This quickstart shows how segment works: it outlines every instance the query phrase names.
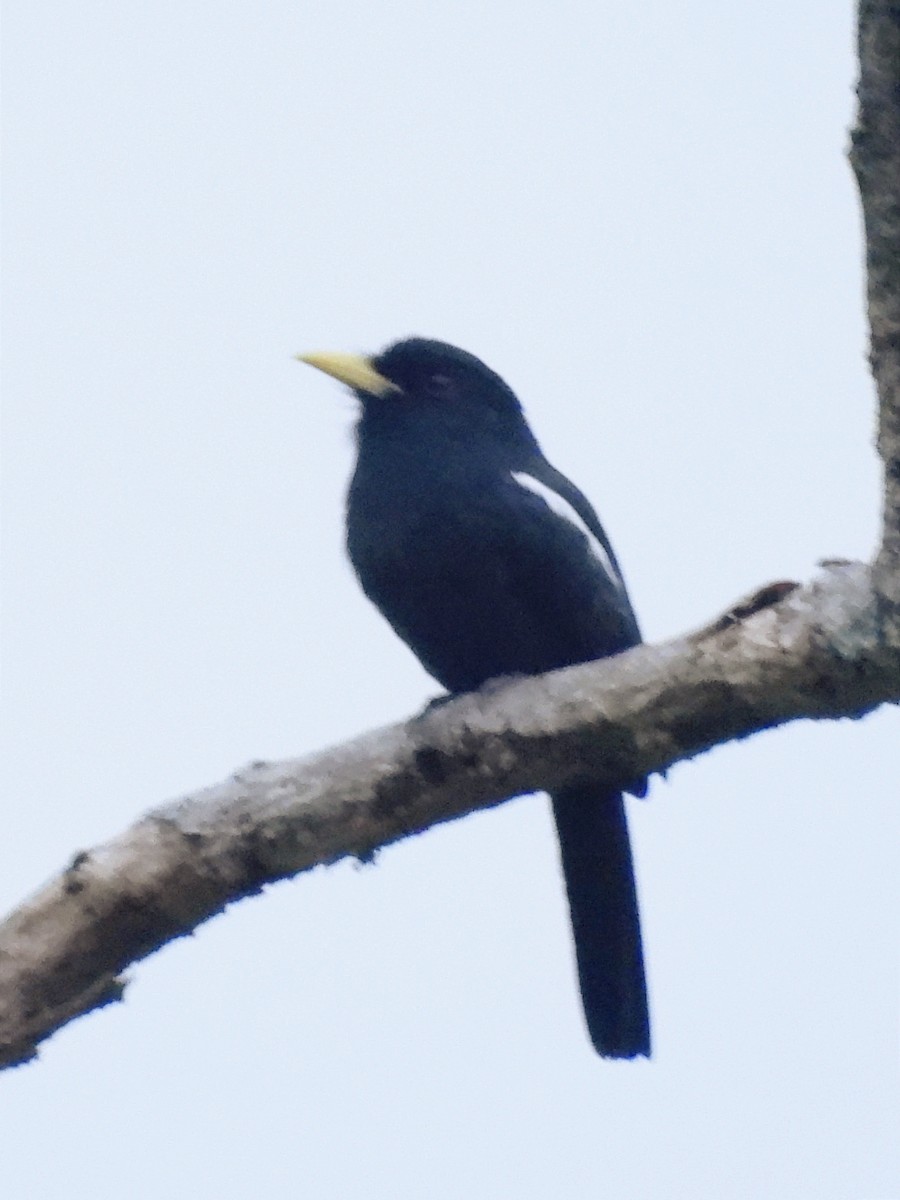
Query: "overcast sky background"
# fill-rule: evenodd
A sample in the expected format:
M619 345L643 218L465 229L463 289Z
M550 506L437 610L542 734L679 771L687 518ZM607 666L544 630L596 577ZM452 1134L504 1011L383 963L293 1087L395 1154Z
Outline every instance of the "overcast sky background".
M879 480L863 319L860 216L845 153L855 71L850 3L492 4L100 2L6 5L4 831L0 846L0 902L8 909L81 850L117 833L148 807L221 778L248 760L308 753L415 712L437 689L360 594L342 552L342 496L351 467L353 403L333 382L291 360L302 349L370 350L411 332L446 339L479 354L517 389L548 455L592 497L621 557L647 638L664 638L710 619L743 593L774 578L808 579L820 557L870 555L878 534ZM554 841L544 798L528 797L385 851L375 867L337 866L270 889L133 969L125 1003L70 1026L46 1045L39 1063L0 1079L0 1162L9 1200L307 1195L359 1198L886 1200L900 1196L898 1044L898 717L895 711L836 726L793 726L678 767L631 809L652 993L655 1059L614 1065L593 1056L582 1027Z

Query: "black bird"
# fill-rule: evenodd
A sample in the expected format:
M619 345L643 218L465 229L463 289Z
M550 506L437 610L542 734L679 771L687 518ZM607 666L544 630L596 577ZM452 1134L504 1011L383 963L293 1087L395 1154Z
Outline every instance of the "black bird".
M614 654L641 642L640 633L614 552L591 505L578 489L545 459L515 395L503 380L472 354L438 341L414 338L395 343L373 358L325 353L301 358L349 386L361 401L357 461L346 505L349 556L364 591L431 675L451 693L473 691L494 677L539 673ZM623 1059L650 1054L649 1020L636 892L623 796L587 785L567 788L552 797L571 914L583 1004L591 1040L600 1055Z

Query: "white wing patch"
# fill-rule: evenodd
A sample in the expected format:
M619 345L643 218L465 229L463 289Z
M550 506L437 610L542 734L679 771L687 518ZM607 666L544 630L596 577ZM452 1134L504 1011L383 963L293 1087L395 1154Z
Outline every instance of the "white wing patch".
M542 499L554 513L578 529L585 537L589 550L618 588L622 588L622 581L606 549L573 506L562 496L552 488L525 472L514 471L510 474L517 483Z

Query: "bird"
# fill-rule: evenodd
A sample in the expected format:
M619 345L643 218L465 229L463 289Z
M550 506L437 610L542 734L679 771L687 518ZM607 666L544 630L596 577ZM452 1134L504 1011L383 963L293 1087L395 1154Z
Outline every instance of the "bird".
M498 678L536 674L620 653L640 643L641 634L614 551L590 502L544 455L512 388L480 359L454 345L410 336L372 356L318 351L296 357L349 387L359 401L355 463L346 503L346 548L363 591L437 682L452 695L471 692ZM581 782L551 795L570 914L585 1021L594 1048L603 1058L628 1059L650 1055L650 1021L635 878L623 794ZM628 789L643 796L645 780Z

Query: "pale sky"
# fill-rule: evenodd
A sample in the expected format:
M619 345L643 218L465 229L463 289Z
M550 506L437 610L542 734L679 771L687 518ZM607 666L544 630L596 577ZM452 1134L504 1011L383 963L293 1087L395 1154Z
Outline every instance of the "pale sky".
M849 4L493 4L121 3L32 1L5 6L4 643L5 834L0 845L0 902L8 910L82 849L117 833L148 808L254 760L308 753L416 712L437 689L360 593L342 551L342 498L352 463L353 401L291 356L308 349L373 350L410 333L450 340L481 356L517 390L549 457L592 498L617 548L647 638L660 639L704 622L770 579L810 578L820 557L869 557L877 538L879 481L866 353L858 203L844 154L853 110L853 34ZM303 1196L361 1200L896 1200L900 1196L898 715L884 712L860 722L781 729L677 767L632 809L656 1049L652 1062L600 1062L583 1031L552 829L543 797L526 798L386 850L373 867L336 866L269 889L133 969L125 1003L63 1029L34 1064L0 1079L2 1185L9 1200Z

